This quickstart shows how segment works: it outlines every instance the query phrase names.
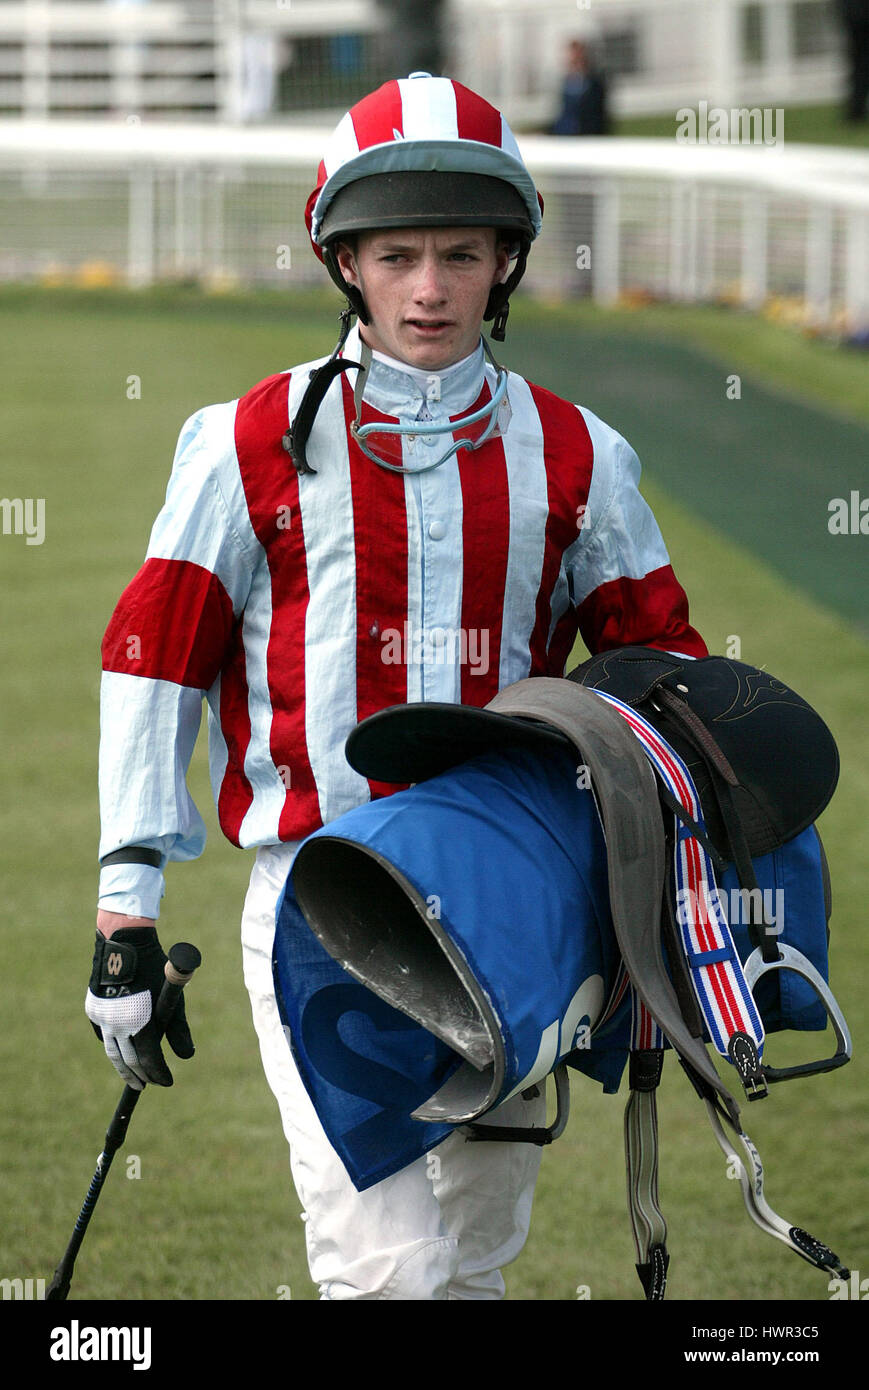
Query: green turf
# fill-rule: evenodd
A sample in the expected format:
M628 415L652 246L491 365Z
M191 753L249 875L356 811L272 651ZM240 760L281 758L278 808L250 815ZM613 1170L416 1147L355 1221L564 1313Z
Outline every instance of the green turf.
M4 495L46 497L46 540L38 548L13 535L0 538L3 649L4 793L0 815L3 880L0 968L5 1025L0 1036L4 1102L0 1117L0 1277L48 1277L68 1238L120 1087L82 1013L92 936L97 834L96 771L99 641L117 595L141 561L151 520L160 505L180 424L199 405L235 396L268 373L333 346L334 316L319 299L227 301L197 297L3 293ZM314 1300L277 1110L263 1078L241 975L238 919L251 859L224 842L216 828L202 745L195 754L190 788L209 825L209 847L200 862L170 868L161 937L197 941L205 959L188 1001L198 1057L175 1067L176 1088L146 1093L97 1210L73 1284L72 1298L274 1299L288 1285L295 1300ZM676 503L667 486L663 423L644 483L692 602L692 616L714 650L738 639L743 659L770 668L819 706L839 741L843 765L840 788L822 823L834 881L833 980L855 1037L856 1061L834 1076L791 1084L745 1116L766 1166L772 1206L832 1244L857 1270L869 1271L866 1207L868 1103L865 908L869 890L865 829L869 816L869 760L864 728L869 654L856 629L747 553L733 537L697 518L690 495ZM510 1299L563 1300L587 1284L593 1300L640 1298L625 1208L621 1132L622 1102L577 1076L569 1133L544 1156L530 1240L507 1276ZM662 1092L662 1196L671 1229L673 1299L827 1299L824 1278L751 1226L697 1101L671 1063ZM578 319L592 406L630 434L620 409L635 395L638 427L658 362L624 346L667 330L615 315ZM775 431L775 414L764 410L747 337L740 429ZM525 371L522 315L555 342L565 317L522 308L511 323L510 363ZM620 362L620 396L604 399L606 353ZM693 374L691 358L667 350L668 382ZM684 453L681 404L670 419L671 453ZM844 392L851 359L844 356L827 364ZM141 399L126 398L131 376L141 380ZM141 1177L126 1177L132 1155L141 1160ZM790 337L772 335L782 360ZM734 333L736 321L724 315L720 333ZM780 399L780 418L786 425L792 402ZM543 382L557 389L554 361Z
M570 330L577 336L575 345L567 360L554 353L552 367L563 375L574 358L582 364L584 373L595 368L594 353L585 346L599 331L613 338L640 338L653 354L661 343L682 345L721 366L724 375L748 374L753 384L764 386L799 404L815 404L834 417L869 424L869 355L866 350L830 339L816 337L741 309L716 306L657 303L648 305L604 307L587 301L541 305L522 299L510 324L510 344L524 334L539 347L548 335ZM578 386L582 392L585 375Z
M510 360L520 360L524 372L617 425L634 446L649 474L718 532L754 550L792 584L835 610L868 635L866 548L869 516L863 521L864 529L836 535L829 530L833 498L846 502L850 529L852 492L869 507L869 433L865 413L858 420L816 408L823 370L832 364L827 346L788 337L781 329L766 334L779 353L766 352L783 376L787 374L788 346L811 349L793 375L815 372L815 392L801 400L793 382L765 386L751 369L764 353L744 316L717 311L725 329L698 353L703 320L695 316L694 333L680 337L678 315L645 315L658 322L658 333L651 339L639 324L618 333L612 317L563 313L542 332L521 322L511 339ZM869 408L869 361L841 351L833 371L843 399L864 412Z

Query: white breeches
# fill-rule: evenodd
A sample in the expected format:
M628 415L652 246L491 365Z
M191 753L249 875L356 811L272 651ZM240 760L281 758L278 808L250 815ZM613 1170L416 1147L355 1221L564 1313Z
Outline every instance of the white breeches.
M456 1131L430 1153L364 1192L357 1192L325 1135L298 1072L279 1017L271 969L276 903L298 846L287 844L259 849L246 898L242 923L244 973L267 1080L279 1105L296 1190L303 1205L309 1267L322 1299L495 1299L504 1296L501 1268L516 1258L526 1240L541 1149L528 1143L471 1143ZM486 1124L545 1125L545 1094L542 1084L527 1099L520 1094L486 1116Z

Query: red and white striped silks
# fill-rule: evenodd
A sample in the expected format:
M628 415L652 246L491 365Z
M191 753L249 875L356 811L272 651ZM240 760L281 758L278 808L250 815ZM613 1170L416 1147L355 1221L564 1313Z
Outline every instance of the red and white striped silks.
M636 642L704 656L655 520L638 490L639 461L625 440L593 415L509 373L510 427L480 448L417 478L384 472L366 458L349 433L355 410L351 384L335 382L322 404L309 449L318 474L298 477L280 443L313 363L267 378L240 400L209 407L190 418L181 434L165 503L152 532L145 564L122 595L105 634L101 750L101 856L130 843L156 848L169 859L194 859L204 845L204 827L185 784L204 694L208 702L211 781L222 829L240 847L301 839L321 824L384 791L349 768L342 750L358 721L391 704L429 700L485 705L500 689L528 675L561 675L578 631L592 652ZM102 871L102 906L128 912L148 906L137 886L162 883L159 869L124 865ZM364 420L397 418L407 380L375 360L364 400ZM458 374L465 386L437 404L452 418L491 391L494 375L480 351Z

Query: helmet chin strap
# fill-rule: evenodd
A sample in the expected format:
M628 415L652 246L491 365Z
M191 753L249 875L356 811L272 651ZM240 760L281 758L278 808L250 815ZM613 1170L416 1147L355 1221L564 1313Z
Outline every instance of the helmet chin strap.
M354 307L349 301L341 313L341 329L338 342L329 360L319 368L311 371L308 384L295 417L282 437L282 446L290 456L298 476L317 473L307 461L307 444L317 413L332 382L343 372L361 365L339 356L350 331Z
M351 433L364 454L384 469L397 473L416 474L430 471L442 465L462 449L474 450L487 442L496 429L500 407L506 396L509 373L495 359L485 338L481 338L485 355L498 374L490 402L479 409L442 425L433 421L390 424L373 423L361 425L362 402L365 383L372 359L372 349L360 334L361 359L354 389L355 418L350 428ZM371 433L412 438L445 435L488 418L488 424L478 440L459 439L435 461L414 469L391 463L376 454L365 442Z

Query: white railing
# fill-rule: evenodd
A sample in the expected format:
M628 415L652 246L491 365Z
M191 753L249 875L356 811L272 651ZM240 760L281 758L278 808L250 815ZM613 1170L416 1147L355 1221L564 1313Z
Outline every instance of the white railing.
M515 124L547 128L557 110L566 42L573 37L587 40L611 70L611 107L616 116L667 112L704 100L719 106L808 104L839 101L844 80L843 33L836 17L835 0L545 0L450 0L455 75L509 112Z
M375 0L1 0L0 9L0 110L34 119L79 111L156 116L211 115L224 120L256 118L275 108L279 70L291 55L291 39L377 33L384 25ZM331 105L324 88L323 106Z
M99 112L181 117L184 113L231 121L257 120L280 110L279 82L284 72L287 115L302 106L338 116L333 73L313 71L307 41L345 35L360 41L360 65L353 78L359 96L384 77L383 58L389 14L376 0L2 0L0 7L0 111L30 119ZM703 99L718 105L807 103L839 100L843 83L842 41L831 0L555 0L444 0L444 69L501 106L517 128L547 128L557 112L565 41L572 36L589 36L613 70L611 105L615 115L668 111ZM425 24L426 0L420 0L421 23Z
M759 306L776 297L805 325L854 330L869 327L869 152L826 149L822 146L681 144L675 140L560 139L528 136L519 142L546 202L543 234L533 249L523 291L556 298L590 295L604 303L630 295ZM307 239L302 214L326 137L326 129L79 122L0 123L0 194L5 210L0 257L0 279L112 277L135 286L181 277L218 285L286 287L328 283Z
M156 109L214 110L218 98L211 3L186 0L150 0L146 3L84 3L80 0L8 0L0 6L0 40L4 44L0 92L0 108L32 118L101 108L126 113L139 111L147 100Z

